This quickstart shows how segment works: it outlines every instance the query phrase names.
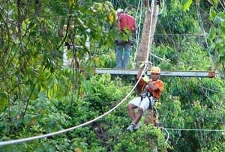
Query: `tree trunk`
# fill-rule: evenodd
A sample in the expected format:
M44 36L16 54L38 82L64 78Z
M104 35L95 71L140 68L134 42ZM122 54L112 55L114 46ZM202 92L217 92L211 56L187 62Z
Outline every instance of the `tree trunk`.
M152 4L150 8L149 5L145 0L145 2L147 10L142 33L142 37L140 42L137 54L137 58L136 67L137 69L141 63L145 61L149 61L149 57L151 53L151 48L155 32L156 25L158 16L158 13L159 7L156 0L155 1L153 6ZM153 110L150 112L148 112L149 116L145 118L145 123L147 124L151 123L155 126L158 122L158 118L153 114ZM137 94L140 94L142 90L137 86L135 91L136 91Z
M157 21L158 16L158 12L159 8L157 2L155 1L153 8L146 4L147 8L146 15L144 23L143 31L142 32L142 37L139 46L137 54L136 68L144 61L149 60L149 58L148 58L151 53L151 48L154 35ZM149 52L148 50L149 48Z

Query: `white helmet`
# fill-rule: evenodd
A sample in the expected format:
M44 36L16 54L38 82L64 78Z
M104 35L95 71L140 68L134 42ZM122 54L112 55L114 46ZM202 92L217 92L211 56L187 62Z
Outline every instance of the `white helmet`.
M116 10L116 14L123 12L124 12L124 10L119 8L119 9Z
M118 17L120 13L124 12L124 10L119 8L119 9L116 10L116 20L118 20Z

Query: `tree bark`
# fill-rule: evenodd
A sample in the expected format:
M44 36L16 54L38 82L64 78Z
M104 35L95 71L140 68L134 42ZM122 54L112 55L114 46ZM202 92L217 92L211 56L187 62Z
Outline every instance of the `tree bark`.
M157 24L158 12L159 8L156 1L155 1L153 9L150 7L148 7L148 4L146 5L147 7L146 15L143 28L141 41L140 42L137 54L137 57L136 68L144 61L149 60L148 58L151 53L151 48L154 36L156 25ZM149 52L148 50L149 48Z
M137 54L137 58L136 67L137 69L141 63L145 61L149 61L150 60L151 50L153 40L158 17L158 13L159 7L156 0L155 0L154 5L153 4L151 8L147 2L146 4L146 9L147 7L145 21L144 20L144 25L142 33L142 37L140 42ZM152 123L154 125L158 122L158 118L153 114L153 110L149 113L149 116L145 118L145 123L148 124ZM142 90L141 89L139 86L137 86L135 92L136 90L136 94L140 94Z

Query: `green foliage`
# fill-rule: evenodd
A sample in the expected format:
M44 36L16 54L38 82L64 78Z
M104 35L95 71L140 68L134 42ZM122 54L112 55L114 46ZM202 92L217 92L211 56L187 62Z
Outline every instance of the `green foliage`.
M197 32L199 27L197 22L194 17L196 15L195 12L191 12L191 10L192 8L187 7L190 5L190 0L189 0L183 5L182 6L181 2L174 0L171 0L167 1L163 12L161 16L159 16L159 21L158 23L160 28L156 29L160 32L159 33L177 34L188 33L195 33ZM182 7L184 7L185 10L189 8L190 11L188 12L184 12Z
M125 92L129 87L122 84L124 83L119 84L112 81L111 76L108 74L104 74L106 75L98 76L93 76L87 84L89 87L86 94L85 99L86 101L91 103L91 108L95 109L99 111L105 111L111 107L113 102L111 101L117 101L120 99L125 96Z
M115 59L116 60L115 54L115 50L109 50L107 53L100 56L100 61L104 62L100 65L96 67L101 68L105 68L103 67L110 68L114 68L116 65Z
M173 126L177 126L174 128L188 128L194 129L200 128L204 129L209 128L216 128L220 130L222 126L220 125L222 116L220 111L224 111L224 107L221 105L221 101L224 101L223 97L213 91L209 91L208 88L212 88L213 89L222 91L223 89L219 87L217 80L209 79L186 79L170 78L169 83L167 83L165 92L161 100L162 104L160 104L157 108L159 112L161 120L165 126L169 128L173 128ZM178 131L170 132L170 140L173 144L173 148L179 151L184 151L182 150L185 146L185 151L197 151L197 149L204 149L205 146L208 149L212 149L213 146L210 141L214 141L221 142L217 139L223 138L222 132L218 133L214 132L204 132L204 135L196 131L185 131ZM213 97L218 97L222 99L218 100ZM217 100L217 102L211 102ZM217 134L215 138L215 133ZM166 96L166 98L163 97Z
M188 10L188 9L192 3L192 0L182 0L183 9L184 11Z
M115 8L124 8L134 14L138 1L99 1L81 1L77 0L61 1L21 1L17 3L10 0L1 2L0 12L0 54L1 60L0 67L0 112L0 131L1 141L29 137L53 132L81 124L93 119L106 112L118 104L127 94L134 84L133 78L127 77L114 77L107 74L103 75L93 75L93 68L98 67L115 67L114 41L116 36L115 21ZM214 66L219 72L215 79L162 77L165 84L165 88L161 98L155 107L159 115L159 119L165 128L209 129L224 130L224 119L225 115L224 100L225 87L223 78L224 74L224 37L225 17L223 9L217 1L197 1L185 0L181 1L167 0L163 13L159 15L157 33L166 35L156 37L153 53L164 60L152 57L154 65L158 65L164 70L182 70L186 71L197 70L210 70ZM144 123L138 131L131 133L124 131L131 121L126 110L126 103L122 103L116 110L99 120L69 132L42 139L0 147L0 151L83 151L151 151L156 150L165 151L166 146L171 151L223 151L225 147L223 132L190 131L184 131L169 130L169 139L166 144L164 138L168 136L164 131L150 125L146 127ZM70 68L62 68L62 57L65 41L70 44L67 51L69 58L73 58L75 61ZM208 26L199 28L200 23L197 19L197 13L200 9L204 24ZM207 33L206 37L178 35L179 34L202 34L203 30ZM85 44L90 40L90 48ZM197 4L201 9L198 8L190 4ZM133 98L132 94L125 102ZM62 32L61 37L57 32ZM166 34L176 34L171 36Z
M225 39L225 33L224 35L225 27L225 16L224 12L217 12L212 8L211 7L210 14L210 19L214 24L211 26L209 34L210 50L209 48L210 53L214 56L215 60L218 65L218 68L220 68L220 64L218 63L222 63L225 59L224 54L225 49L223 43ZM216 51L216 56L215 54Z
M117 136L117 137L116 141L114 145L115 149L113 150L118 151L141 151L146 152L153 151L156 149L161 152L164 151L164 137L161 131L160 130L150 126L143 126L141 130L139 130L134 133L124 132Z
M3 111L7 105L8 101L8 98L6 93L0 93L0 102L1 100L0 107L0 111Z

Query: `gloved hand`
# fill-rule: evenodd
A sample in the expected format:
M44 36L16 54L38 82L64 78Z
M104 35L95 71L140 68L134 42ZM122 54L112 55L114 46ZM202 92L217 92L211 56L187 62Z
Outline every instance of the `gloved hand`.
M149 77L146 75L144 75L143 79L147 84L149 81Z

